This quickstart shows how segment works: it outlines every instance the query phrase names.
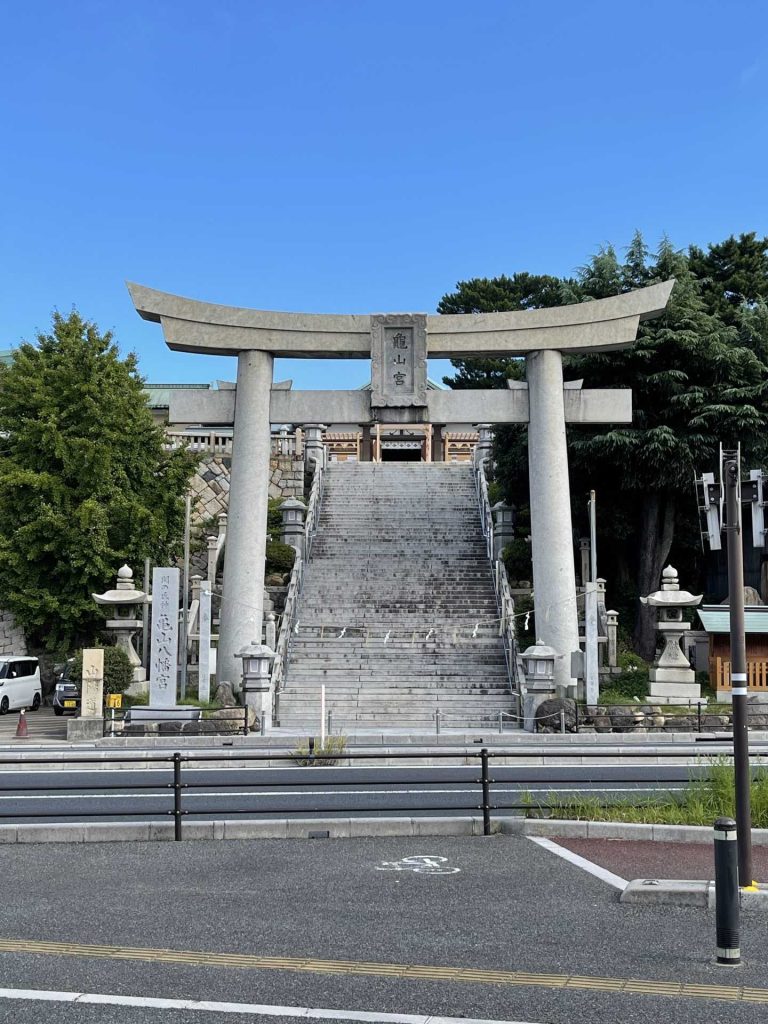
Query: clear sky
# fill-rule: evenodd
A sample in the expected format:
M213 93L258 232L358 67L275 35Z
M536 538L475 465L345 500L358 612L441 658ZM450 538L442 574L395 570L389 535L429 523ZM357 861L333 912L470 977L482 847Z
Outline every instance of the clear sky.
M430 311L458 280L523 270L569 274L605 241L624 247L637 227L653 245L664 231L679 245L711 242L741 231L768 233L768 7L763 0L652 0L636 3L560 0L151 0L2 0L0 9L0 348L47 328L52 310L77 308L139 354L141 371L152 382L202 382L234 375L234 360L170 353L157 326L138 319L124 286L124 279L211 301L269 309L338 312ZM303 387L355 386L368 379L367 363L280 362L275 372Z

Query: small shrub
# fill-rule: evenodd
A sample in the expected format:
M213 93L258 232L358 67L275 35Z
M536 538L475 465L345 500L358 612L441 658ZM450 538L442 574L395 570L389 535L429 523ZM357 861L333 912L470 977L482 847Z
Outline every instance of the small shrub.
M123 649L115 646L106 646L104 650L104 693L123 694L133 680L133 670L127 655ZM82 684L82 651L78 651L74 658L69 677L75 682Z
M266 548L266 573L290 573L294 563L296 553L294 548L290 546L277 541L268 541Z
M341 735L326 737L324 745L315 744L313 756L310 756L308 740L290 753L295 761L299 766L332 766L338 764L340 757L346 749L346 738Z
M522 537L517 537L503 548L502 557L510 580L532 579L532 551L531 544Z

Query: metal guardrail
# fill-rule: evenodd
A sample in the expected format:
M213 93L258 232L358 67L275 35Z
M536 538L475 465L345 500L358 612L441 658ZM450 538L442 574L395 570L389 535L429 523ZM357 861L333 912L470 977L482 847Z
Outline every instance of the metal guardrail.
M284 790L295 792L303 787L318 787L318 777L296 778L307 770L296 762L330 768L342 760L350 765L381 760L382 753L327 752L315 752L283 754L268 753L204 754L175 752L167 755L122 753L111 757L34 758L14 756L0 758L0 795L18 794L19 801L32 789L39 796L39 788L18 784L16 774L3 772L4 766L50 766L63 781L45 785L45 793L127 794L149 790L170 795L170 806L162 811L126 811L113 806L104 811L13 811L0 818L0 825L8 819L81 819L85 818L138 819L172 817L176 842L183 839L183 820L194 816L212 816L212 810L196 810L184 805L184 794L197 791L234 789L240 794L250 787L254 793L267 789L270 794ZM468 802L423 806L389 806L385 801L391 790L381 789L384 802L360 808L355 796L350 806L332 809L331 814L367 814L394 813L411 816L426 812L482 812L484 836L492 833L493 812L528 811L537 806L528 799L504 800L505 793L494 786L526 781L512 777L498 780L491 775L492 761L503 759L508 769L512 760L531 760L531 751L496 751L484 747L478 750L386 752L387 764L399 760L455 761L446 767L477 767L477 777L455 780L457 786L477 786L476 790L458 789L456 795L472 797ZM143 767L168 766L168 777L162 781L119 781L114 785L84 783L80 774L69 778L62 765L99 765L119 764L123 768L134 763ZM288 779L260 781L241 777L228 781L199 781L188 774L203 763L232 761L238 763L221 768L234 774L245 763L290 767ZM226 808L226 815L249 816L255 820L268 813L272 818L281 813L298 814L294 809L269 807L268 811ZM445 779L397 778L399 786L446 787ZM351 782L326 779L322 780L329 794L344 794ZM629 748L621 754L622 760L648 759L647 750ZM684 760L690 763L691 753L684 751L664 751L665 761ZM598 762L616 758L615 751L590 750L589 757ZM547 776L546 785L574 782L571 775ZM563 757L561 750L539 750L536 757ZM696 766L700 769L716 755L702 752ZM611 783L620 783L636 780L613 778ZM6 786L4 776L11 777L15 784ZM730 755L717 754L717 760ZM762 762L759 754L753 761Z

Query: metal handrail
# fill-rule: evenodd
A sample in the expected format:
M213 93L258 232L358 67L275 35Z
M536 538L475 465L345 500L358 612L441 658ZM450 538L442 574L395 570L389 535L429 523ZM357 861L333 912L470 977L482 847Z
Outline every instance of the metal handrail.
M281 617L270 681L273 697L275 718L279 720L279 695L282 690L287 669L290 646L290 637L295 626L299 600L303 589L306 565L310 558L314 537L316 533L324 488L325 471L322 462L316 459L313 463L314 469L304 527L304 558L297 553L291 573L283 612Z
M515 606L505 566L502 560L494 558L494 533L493 516L490 504L486 471L486 459L478 459L473 465L473 471L480 512L481 526L486 542L486 550L492 566L494 586L499 618L499 635L503 641L508 677L511 692L518 700L522 682L515 626Z

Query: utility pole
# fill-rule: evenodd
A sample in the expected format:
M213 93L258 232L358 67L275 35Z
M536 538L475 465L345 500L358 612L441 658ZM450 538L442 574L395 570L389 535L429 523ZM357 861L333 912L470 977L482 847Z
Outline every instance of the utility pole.
M729 593L731 682L733 709L733 730L736 816L739 870L739 884L741 888L753 887L751 836L751 777L749 757L747 664L746 657L742 538L741 533L741 496L740 459L728 453L723 466L724 483L726 494L726 521Z

